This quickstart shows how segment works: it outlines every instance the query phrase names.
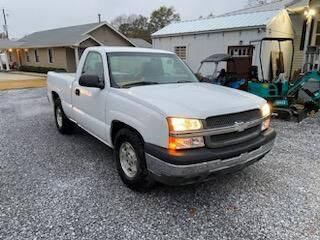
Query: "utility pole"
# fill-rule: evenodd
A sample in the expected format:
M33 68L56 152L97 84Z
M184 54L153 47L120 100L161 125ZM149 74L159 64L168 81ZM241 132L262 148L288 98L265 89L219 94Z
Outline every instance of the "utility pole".
M98 17L98 22L101 23L101 14L99 12Z
M8 28L6 16L4 7L3 9L2 13L3 11L4 25L3 27L4 29L6 39L9 39Z

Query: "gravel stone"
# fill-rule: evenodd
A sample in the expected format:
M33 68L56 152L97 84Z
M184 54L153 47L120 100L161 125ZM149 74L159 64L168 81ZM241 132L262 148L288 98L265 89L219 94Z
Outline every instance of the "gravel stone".
M306 119L301 124L276 120L272 124L278 134L275 147L271 153L261 161L239 173L218 177L211 182L183 187L169 187L160 185L149 193L141 194L133 192L124 186L117 174L112 157L112 150L88 134L78 128L74 135L64 136L58 133L54 124L53 109L47 101L45 89L32 89L0 92L0 239L125 239L240 239L306 239L315 240L320 238L320 117Z

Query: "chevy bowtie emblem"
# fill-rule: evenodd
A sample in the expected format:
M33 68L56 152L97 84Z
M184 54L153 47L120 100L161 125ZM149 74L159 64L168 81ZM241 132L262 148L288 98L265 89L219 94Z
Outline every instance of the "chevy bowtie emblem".
M236 131L241 132L242 132L246 129L248 128L248 124L243 122L235 122L235 127Z

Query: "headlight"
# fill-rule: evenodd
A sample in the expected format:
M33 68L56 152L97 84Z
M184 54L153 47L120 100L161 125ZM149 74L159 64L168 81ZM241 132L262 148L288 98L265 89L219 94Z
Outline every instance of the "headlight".
M191 149L204 147L205 146L204 139L203 137L182 137L176 136L177 132L178 134L182 134L185 132L198 130L203 129L202 121L197 119L174 118L173 118L168 118L169 131L169 141L168 148L172 150ZM175 135L175 137L172 136L173 132Z
M270 121L271 115L270 117L271 113L271 108L269 104L265 104L261 109L262 116L263 120L262 125L262 129L260 130L264 131L267 130L270 126L271 119Z
M174 118L168 118L169 130L175 132L181 132L186 131L199 130L203 128L202 122L200 120L196 119L175 118Z
M271 113L271 109L269 104L267 102L261 109L262 116L263 118L268 117Z
M169 149L174 150L191 149L204 147L205 146L204 139L203 137L182 138L181 138L169 137Z

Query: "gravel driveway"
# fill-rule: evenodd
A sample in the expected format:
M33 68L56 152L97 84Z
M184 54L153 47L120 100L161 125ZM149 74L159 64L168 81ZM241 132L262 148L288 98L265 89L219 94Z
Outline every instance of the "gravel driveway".
M112 158L112 151L80 129L73 136L61 136L55 128L52 111L46 98L44 89L33 89L4 92L0 92L0 239L183 239L320 239L320 119L309 119L300 124L276 121L272 123L278 134L276 147L264 160L237 174L218 177L213 182L178 188L159 186L149 193L143 194L132 192L122 184L116 172Z

